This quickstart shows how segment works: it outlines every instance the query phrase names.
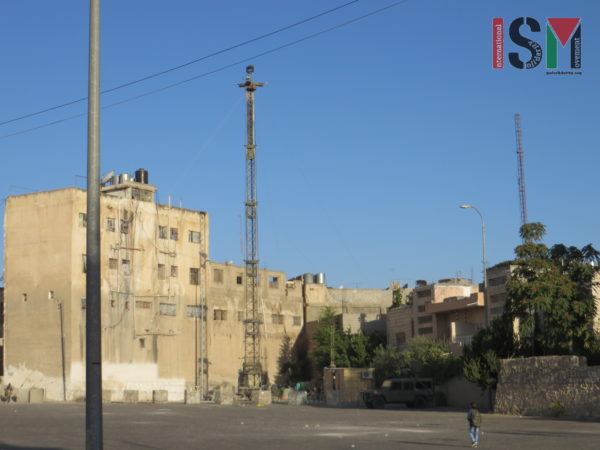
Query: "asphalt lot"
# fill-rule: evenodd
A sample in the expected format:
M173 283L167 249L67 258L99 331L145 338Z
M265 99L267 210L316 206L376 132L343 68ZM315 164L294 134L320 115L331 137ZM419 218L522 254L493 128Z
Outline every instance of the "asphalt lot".
M330 408L314 406L290 406L277 404L265 407L249 406L220 406L212 404L191 405L109 404L104 406L104 449L230 449L234 450L269 449L331 450L336 449L433 449L470 447L465 412L453 410L414 410L402 408L379 410ZM85 448L85 408L83 404L0 404L0 449L41 449L80 450ZM586 422L539 418L522 418L489 414L483 414L481 449L600 449L600 422Z

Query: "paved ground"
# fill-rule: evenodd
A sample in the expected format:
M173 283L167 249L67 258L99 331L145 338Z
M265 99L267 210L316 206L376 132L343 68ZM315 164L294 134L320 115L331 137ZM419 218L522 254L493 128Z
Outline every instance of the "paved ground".
M273 405L266 407L247 406L187 405L154 405L110 404L104 406L104 449L222 449L233 450L272 449L282 450L385 449L436 449L469 447L465 413L451 410L413 410L402 408L379 410L353 409L340 409L310 406ZM0 449L31 449L80 450L85 448L84 417L84 404L0 404ZM600 422L585 422L536 418L522 418L484 414L480 449L542 449L546 450L563 449L600 449Z

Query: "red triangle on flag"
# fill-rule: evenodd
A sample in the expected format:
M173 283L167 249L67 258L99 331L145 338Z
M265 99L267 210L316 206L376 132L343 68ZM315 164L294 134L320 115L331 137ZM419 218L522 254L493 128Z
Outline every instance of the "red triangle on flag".
M581 18L547 18L547 20L553 28L555 34L559 39L563 47L565 46L572 34L574 30L579 23Z

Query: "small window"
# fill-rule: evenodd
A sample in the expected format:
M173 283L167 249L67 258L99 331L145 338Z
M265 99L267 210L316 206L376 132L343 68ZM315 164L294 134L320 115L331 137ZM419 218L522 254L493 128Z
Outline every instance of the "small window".
M192 285L199 285L199 269L197 268L190 268L190 277L189 277L191 286Z
M85 213L79 213L79 226L82 227L87 227L87 214Z
M167 239L167 228L168 227L159 225L158 228L158 237L161 239Z
M160 315L171 316L175 316L176 314L176 304L168 303L160 303L159 306L159 311Z
M186 308L186 316L189 317L199 318L202 317L202 311L201 306L197 305L188 305Z
M242 285L243 283L243 276L240 274L239 273L236 277L236 284L238 285Z
M277 288L278 286L278 277L272 276L273 277L269 277L269 287L272 288Z
M431 289L427 289L425 290L421 290L416 292L417 298L419 298L430 297L432 292L431 293Z
M189 231L188 234L188 241L192 243L200 243L201 241L201 235L199 231Z
M178 240L178 228L170 228L170 239L175 241Z
M23 302L27 302L28 297L27 293L22 293L21 295L21 299Z
M426 307L424 306L426 305L418 305L417 307L417 311L420 313L425 312Z
M108 217L106 220L106 230L109 232L115 232L116 228L115 218Z
M284 322L284 316L280 314L272 314L272 323L275 324L283 324Z
M406 343L406 333L404 332L399 332L395 334L396 341L396 345L402 345Z
M145 338L140 338L139 341L139 345L141 349L144 349L145 347Z
M430 315L426 316L418 317L417 322L418 320L418 324L422 324L431 323L433 319L434 318Z
M173 278L177 278L178 276L178 266L172 265L170 271L170 276Z
M86 309L87 303L86 298L82 298L81 301L81 309Z
M120 232L123 234L128 234L129 232L129 223L127 220L123 219L121 219L120 224Z
M432 387L432 383L429 381L417 381L416 384L416 389L431 389Z
M421 335L425 335L432 334L433 332L433 328L431 327L428 327L424 328L419 328L418 330L418 334Z
M491 294L490 299L492 303L505 302L507 298L507 293L502 293L498 294L492 295Z
M222 321L226 320L227 312L226 310L216 309L213 312L213 317L215 321Z
M87 256L88 255L84 254L82 256L82 271L83 273L87 273Z
M151 309L152 305L152 302L148 301L144 301L136 300L135 305L136 308L141 309Z
M221 269L214 269L213 272L213 281L216 283L223 283L223 270Z
M48 294L48 299L50 300L54 299L54 291L49 291Z
M296 326L301 326L302 323L301 316L294 316L293 319L293 325Z
M403 384L404 390L413 390L414 388L414 386L413 382L410 382L408 382L410 381L404 382L404 386Z
M121 262L121 270L124 275L130 275L130 261L127 259L123 259Z
M110 270L114 270L118 269L118 260L115 258L109 258L109 268Z
M237 314L237 319L239 322L243 322L245 318L245 312L243 311L238 311Z
M158 264L157 267L157 276L158 280L165 280L166 278L165 269L165 265L163 264Z

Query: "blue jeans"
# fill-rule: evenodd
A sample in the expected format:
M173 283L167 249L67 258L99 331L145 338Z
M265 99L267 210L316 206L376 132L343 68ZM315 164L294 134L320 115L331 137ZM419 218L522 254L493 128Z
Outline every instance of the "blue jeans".
M479 439L479 427L475 426L470 426L469 428L470 438L471 436L471 441L475 443L478 443Z

